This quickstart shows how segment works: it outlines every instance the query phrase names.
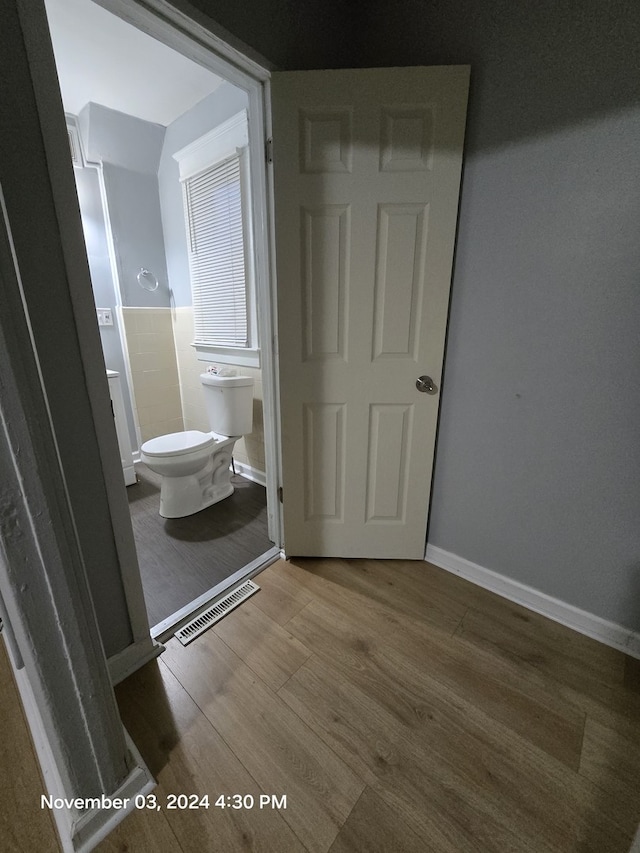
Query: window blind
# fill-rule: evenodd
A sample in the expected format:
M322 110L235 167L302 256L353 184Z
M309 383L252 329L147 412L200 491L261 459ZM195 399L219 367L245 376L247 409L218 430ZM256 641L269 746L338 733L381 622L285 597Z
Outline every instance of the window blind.
M247 301L245 269L243 223L239 156L234 156L186 180L183 185L188 241L196 344L238 347L248 347Z

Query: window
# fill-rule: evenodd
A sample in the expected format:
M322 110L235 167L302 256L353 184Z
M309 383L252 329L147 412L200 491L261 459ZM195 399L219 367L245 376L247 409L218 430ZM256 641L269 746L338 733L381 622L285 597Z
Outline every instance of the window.
M248 347L247 301L240 174L240 156L234 155L200 174L185 181L183 185L194 315L195 345L238 347Z
M255 366L259 364L256 336L255 301L253 297L253 267L250 212L248 193L248 140L246 110L173 155L179 164L182 186L194 316L194 346L200 359Z

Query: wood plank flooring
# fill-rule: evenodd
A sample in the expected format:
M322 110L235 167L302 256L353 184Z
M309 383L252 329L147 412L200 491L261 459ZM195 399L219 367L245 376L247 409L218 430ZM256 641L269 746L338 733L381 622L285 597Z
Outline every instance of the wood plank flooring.
M161 478L141 463L135 466L139 482L128 487L127 491L147 610L151 627L155 626L270 549L274 544L268 539L266 493L263 487L238 475L232 475L235 492L226 499L193 515L178 519L164 519L158 514Z
M164 851L263 851L267 853L425 853L627 853L640 818L640 663L425 563L393 561L296 560L276 563L256 577L261 590L186 648L171 639L164 654L116 688L123 720L159 783L155 793L162 804L170 793L209 794L209 810L135 812L96 848L102 853ZM53 850L46 822L34 807L39 791L12 794L9 817L3 788L3 851ZM255 807L236 810L212 806L219 794L253 795ZM260 793L287 797L287 808L258 808ZM40 840L37 848L14 828L27 824Z
M172 639L163 656L117 690L124 720L143 753L152 756L161 798L173 790L206 793L287 793L287 809L276 812L213 810L196 817L165 811L178 850L202 850L201 838L225 837L220 850L316 851L323 853L414 851L494 851L627 853L640 816L640 705L635 661L427 564L396 561L306 560L276 563L256 578L262 590L185 649ZM99 850L115 852L128 837L127 821ZM155 718L174 720L170 736Z

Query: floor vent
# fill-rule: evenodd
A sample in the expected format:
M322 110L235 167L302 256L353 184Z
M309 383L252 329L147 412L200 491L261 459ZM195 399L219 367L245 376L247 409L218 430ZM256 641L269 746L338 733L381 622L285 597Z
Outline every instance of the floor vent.
M250 596L260 589L253 581L247 580L231 592L227 594L188 623L175 632L175 636L185 646L226 615Z

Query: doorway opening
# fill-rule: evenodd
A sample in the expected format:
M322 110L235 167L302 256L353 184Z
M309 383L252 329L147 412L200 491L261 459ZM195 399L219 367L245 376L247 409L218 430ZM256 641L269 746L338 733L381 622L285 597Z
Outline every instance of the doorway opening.
M254 574L281 554L280 516L277 498L278 468L276 429L275 373L270 344L273 338L266 221L266 179L263 154L265 133L262 85L256 79L193 43L146 11L134 25L89 0L45 0L72 147L80 207L106 368L110 371L110 384L148 620L155 640L168 637L183 622L242 579ZM189 213L180 156L203 145L243 112L249 129L244 153L243 217L246 268L245 339L237 345L196 340ZM186 517L164 518L159 515L161 476L139 460L142 444L159 436L190 431L210 432L200 375L210 370L249 377L253 382L253 429L236 442L233 455L233 495ZM157 27L166 27L161 36L139 29L144 16ZM194 174L201 175L204 164L198 160Z

